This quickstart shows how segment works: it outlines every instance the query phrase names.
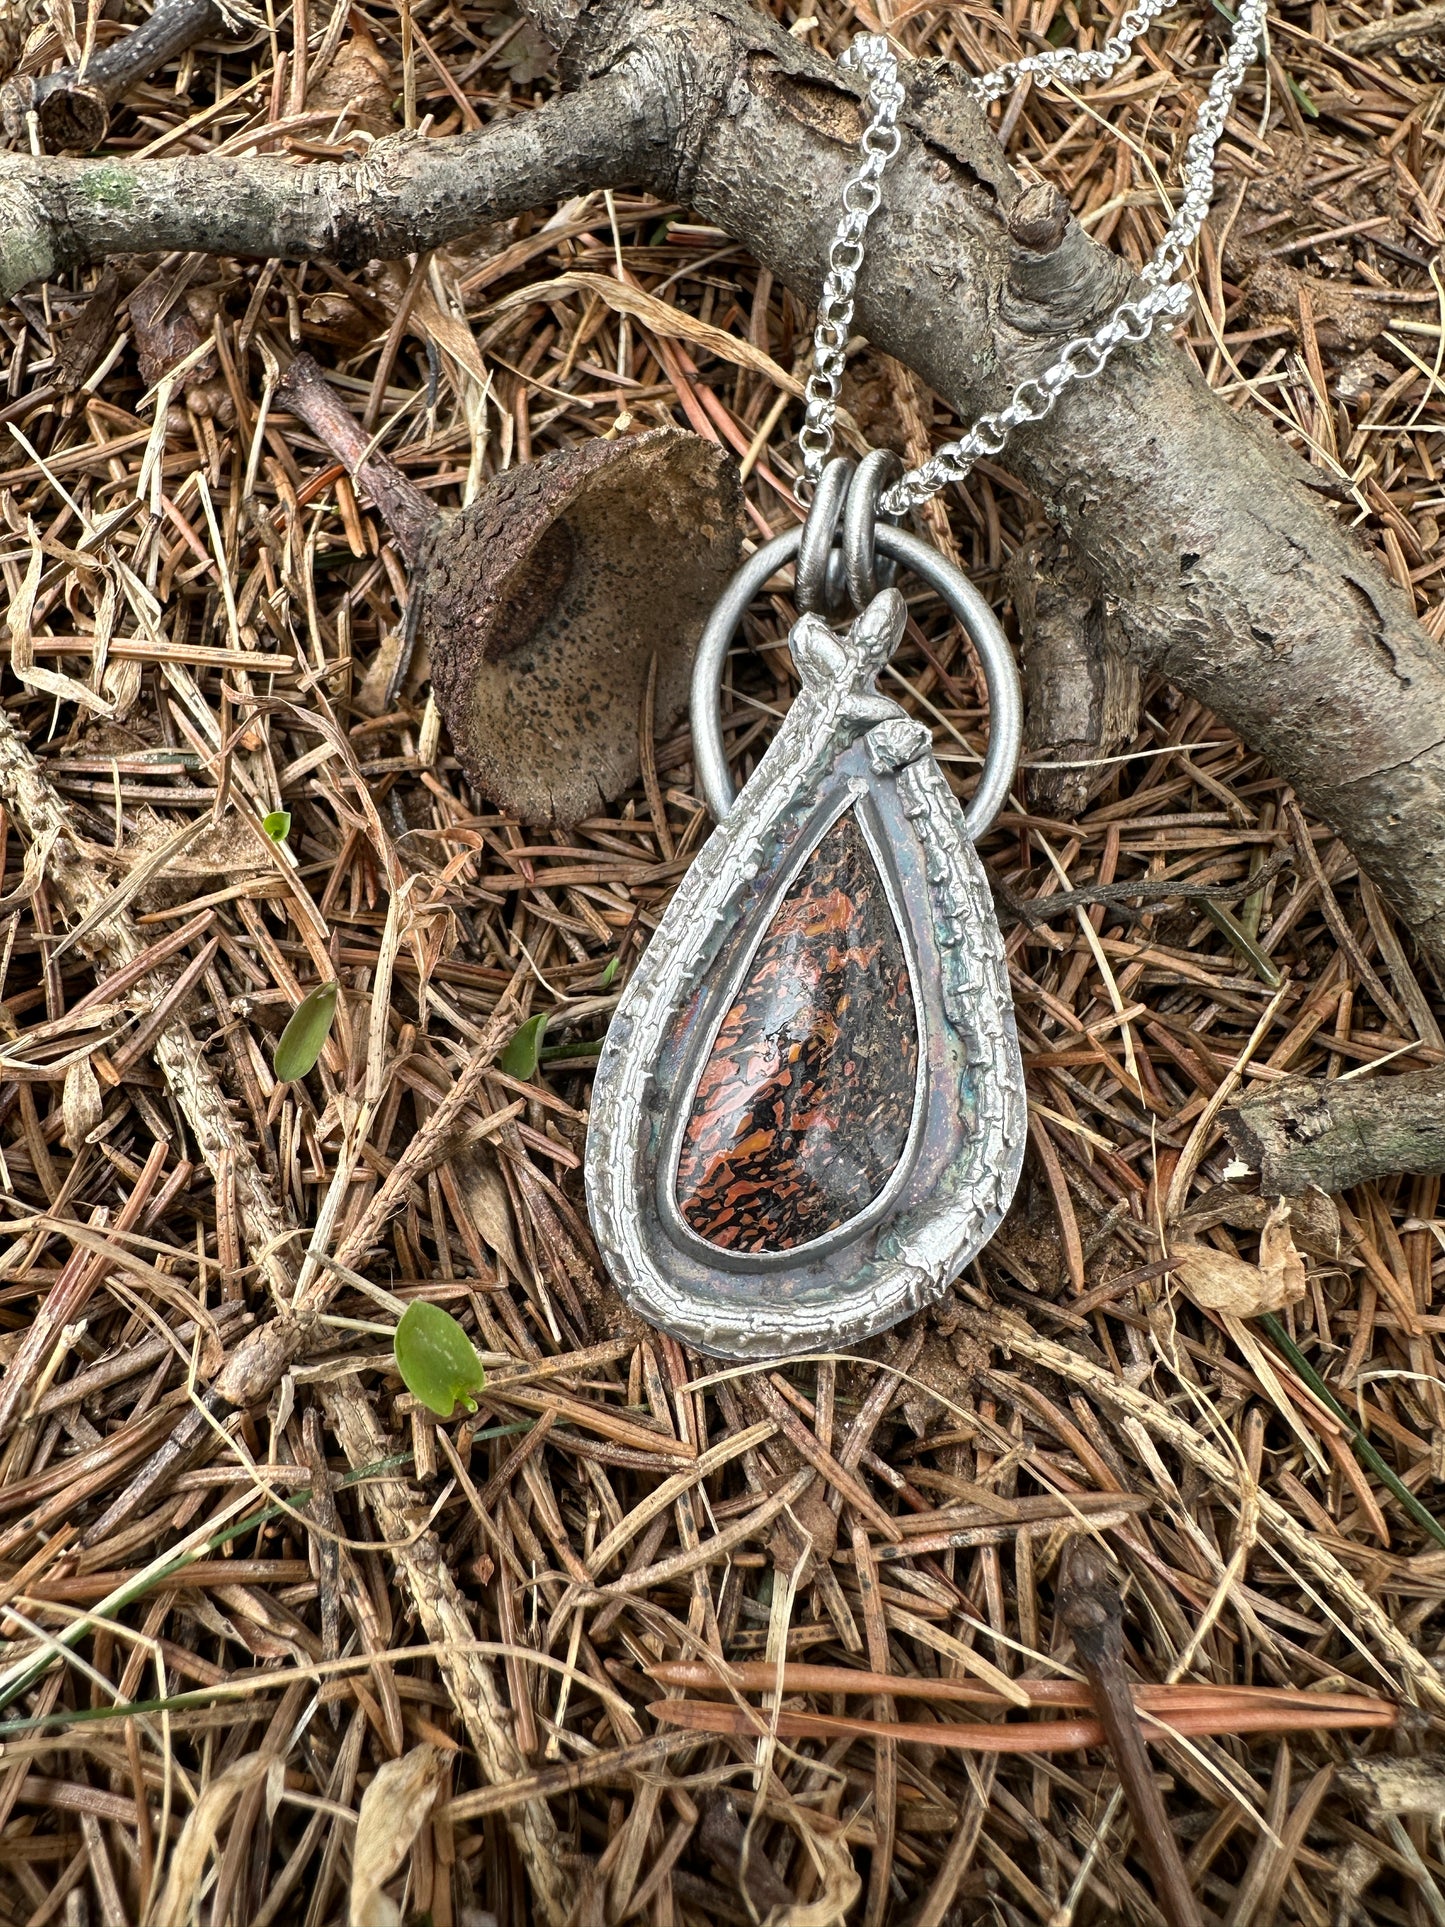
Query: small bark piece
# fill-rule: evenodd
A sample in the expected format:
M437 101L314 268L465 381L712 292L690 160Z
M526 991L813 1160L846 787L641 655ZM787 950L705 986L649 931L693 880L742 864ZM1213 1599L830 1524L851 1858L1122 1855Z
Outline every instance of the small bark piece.
M72 394L78 391L102 361L113 340L115 319L122 292L122 277L112 263L104 269L83 308L71 325L59 338L57 345L55 383L62 394Z
M1098 584L1057 537L1021 551L1012 571L1012 589L1022 639L1027 718L1027 793L1034 806L1045 814L1072 819L1084 809L1103 772L1086 768L1049 769L1036 767L1036 759L1076 764L1111 755L1132 737L1137 726L1141 693L1140 670L1122 651L1122 638Z
M693 650L710 610L737 565L741 532L737 467L718 446L678 429L660 429L617 441L598 440L507 472L433 539L419 573L421 638L429 649L436 695L462 763L484 794L528 823L570 823L622 794L639 776L637 720L654 654L657 662L654 715L657 730L671 729L686 706Z
M1359 1183L1400 1172L1428 1175L1445 1172L1445 1066L1383 1078L1324 1082L1301 1077L1274 1084L1224 1113L1221 1121L1236 1155L1261 1175L1262 1189L1270 1195L1298 1195L1313 1189L1336 1195Z

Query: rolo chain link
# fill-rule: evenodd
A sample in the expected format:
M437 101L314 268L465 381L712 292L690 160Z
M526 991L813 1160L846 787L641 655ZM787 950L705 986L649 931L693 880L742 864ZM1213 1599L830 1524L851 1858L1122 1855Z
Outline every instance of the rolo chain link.
M881 199L881 176L902 142L896 124L905 96L897 75L897 62L882 35L859 35L843 55L840 66L863 70L870 82L868 102L873 114L861 137L862 160L843 188L842 203L844 211L829 251L828 266L815 324L813 366L805 391L805 421L799 437L807 480L815 481L832 447L837 404L844 370L857 278L864 256L864 232Z
M1100 376L1117 347L1144 342L1162 322L1180 320L1192 303L1189 288L1173 281L1207 218L1213 195L1216 151L1233 104L1265 32L1267 0L1240 0L1228 50L1212 80L1184 155L1181 201L1153 257L1139 273L1146 289L1119 304L1099 329L1066 342L1048 368L1018 384L1004 407L979 419L967 433L900 478L879 500L882 511L897 516L968 474L978 457L998 455L1015 427L1045 419L1066 386ZM806 500L831 450L866 228L881 199L881 175L902 144L897 123L904 101L895 57L884 35L857 35L839 63L866 75L871 116L861 138L862 160L843 188L844 213L833 241L815 330L813 368L805 390L805 423L798 437L804 465L796 489ZM1114 33L1096 51L1053 50L1008 63L971 82L974 97L986 105L1029 78L1037 85L1105 80L1128 58L1133 42L1174 0L1143 0L1123 14Z

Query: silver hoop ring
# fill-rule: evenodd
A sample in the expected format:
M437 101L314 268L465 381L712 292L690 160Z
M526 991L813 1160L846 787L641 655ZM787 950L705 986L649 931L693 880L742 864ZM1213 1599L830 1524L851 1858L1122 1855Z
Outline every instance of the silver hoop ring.
M968 633L983 667L990 705L990 736L980 781L964 817L969 836L976 841L989 829L1007 798L1017 764L1022 740L1022 695L1016 666L1004 632L989 606L969 580L928 543L887 523L878 523L875 536L877 549L933 587ZM736 794L724 749L719 698L728 651L748 607L770 578L798 554L804 531L795 526L759 548L739 569L717 603L699 641L693 669L691 715L697 785L712 814L720 823L728 816Z

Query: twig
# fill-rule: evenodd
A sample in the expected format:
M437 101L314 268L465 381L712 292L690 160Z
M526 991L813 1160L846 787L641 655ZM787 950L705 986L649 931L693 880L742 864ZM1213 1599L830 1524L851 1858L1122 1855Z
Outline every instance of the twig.
M1406 10L1339 35L1334 44L1353 54L1364 55L1394 48L1415 39L1430 39L1445 33L1445 5L1435 4L1411 10Z
M1032 928L1039 928L1072 909L1100 904L1145 908L1161 902L1176 901L1230 902L1251 894L1295 863L1294 851L1288 848L1272 857L1254 874L1241 879L1214 884L1192 883L1186 880L1138 878L1125 882L1087 886L1047 897L1021 898L1005 886L995 883L995 900L1016 920L1025 922Z
M300 419L347 468L353 480L361 484L379 508L409 565L415 565L440 519L435 506L375 444L324 377L313 356L303 353L295 357L276 388L276 403Z
M1121 1782L1133 1822L1136 1846L1148 1866L1159 1903L1173 1927L1202 1927L1202 1917L1155 1778L1124 1666L1121 1599L1103 1554L1088 1542L1075 1542L1060 1607L1061 1619L1072 1635L1079 1662L1091 1686L1096 1712Z
M100 144L107 130L110 107L132 86L200 42L217 34L226 23L222 9L214 0L162 0L140 25L91 55L79 68L67 67L37 78L11 81L0 91L0 116L13 139L21 136L26 113L36 112L42 137L50 148L88 150Z

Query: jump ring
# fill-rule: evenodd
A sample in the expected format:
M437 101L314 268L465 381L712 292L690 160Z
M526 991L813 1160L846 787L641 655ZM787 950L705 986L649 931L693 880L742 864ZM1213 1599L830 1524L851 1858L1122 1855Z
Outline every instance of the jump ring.
M805 525L799 533L796 575L796 601L801 610L813 613L825 613L834 603L829 565L836 533L854 471L852 460L841 455L827 463L821 474Z
M967 631L983 666L990 705L990 737L979 784L964 816L968 833L975 841L987 831L1007 798L1015 774L1022 738L1022 698L1017 669L1007 639L990 607L970 581L932 546L903 530L881 522L874 535L878 549L933 587ZM772 575L798 555L805 530L795 526L759 548L741 567L721 596L698 643L693 672L691 713L696 779L701 793L716 820L725 820L736 797L723 742L719 697L728 650L747 609Z
M902 463L893 451L881 449L870 452L858 466L843 509L842 534L843 559L850 597L855 608L860 610L875 598L880 586L890 586L897 568L886 562L881 570L876 566L875 545L880 494L902 473Z

